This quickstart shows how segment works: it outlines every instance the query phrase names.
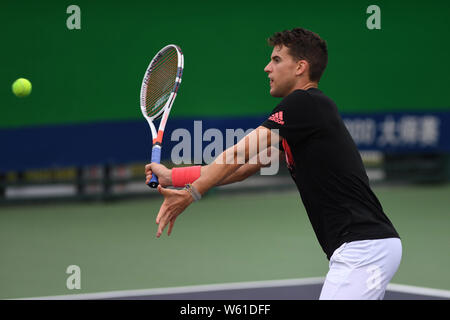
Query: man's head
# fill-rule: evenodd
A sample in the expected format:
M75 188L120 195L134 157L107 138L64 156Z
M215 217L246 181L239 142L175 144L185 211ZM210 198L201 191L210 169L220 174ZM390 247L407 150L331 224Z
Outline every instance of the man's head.
M295 29L278 32L268 39L268 44L274 47L269 64L265 67L264 71L268 73L271 88L270 94L275 97L284 97L294 90L307 84L314 83L317 85L327 65L328 59L327 46L325 41L320 38L317 34L302 28L295 28Z

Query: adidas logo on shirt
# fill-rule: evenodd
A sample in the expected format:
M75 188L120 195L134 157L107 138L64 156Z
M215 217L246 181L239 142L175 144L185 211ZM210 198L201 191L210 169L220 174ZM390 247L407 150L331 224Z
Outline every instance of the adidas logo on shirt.
M279 111L279 112L273 114L267 119L273 121L279 124L284 125L283 115L283 111Z

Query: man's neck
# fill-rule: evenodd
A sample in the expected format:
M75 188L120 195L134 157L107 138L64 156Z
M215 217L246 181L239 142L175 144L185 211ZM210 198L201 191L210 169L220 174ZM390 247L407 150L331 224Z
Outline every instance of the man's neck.
M311 88L318 88L318 83L316 82L309 82L305 84L301 89L303 90L307 90Z
M300 83L295 86L290 92L291 93L296 90L307 90L311 88L318 88L318 83L316 82L312 82L311 81L304 83Z

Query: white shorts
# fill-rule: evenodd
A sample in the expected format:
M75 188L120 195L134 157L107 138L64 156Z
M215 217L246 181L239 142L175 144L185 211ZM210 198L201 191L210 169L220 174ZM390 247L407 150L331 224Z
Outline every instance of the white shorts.
M402 247L400 239L396 238L386 238L388 239L367 240L345 243L335 250L330 259L329 266L330 268L325 280L320 296L320 300L379 300L383 299L387 285L395 274L400 264L402 253Z

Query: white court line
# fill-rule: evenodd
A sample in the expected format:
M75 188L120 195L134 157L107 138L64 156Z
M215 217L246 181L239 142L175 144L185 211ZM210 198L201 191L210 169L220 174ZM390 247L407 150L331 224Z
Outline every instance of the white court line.
M317 277L313 278L294 279L261 281L227 283L189 286L157 288L152 289L128 290L104 292L80 294L50 296L26 298L19 298L19 300L92 300L133 297L159 295L170 294L193 293L214 291L246 289L295 286L306 285L322 284L325 278L323 277ZM422 295L450 299L450 290L445 290L396 284L388 284L387 291L397 292Z
M421 287L405 285L395 284L388 284L387 289L388 291L399 292L403 293L414 294L444 298L450 299L450 291L448 290L437 289Z
M133 296L132 297L170 294L191 293L215 291L261 288L280 287L284 287L302 285L310 285L323 283L324 279L323 277L319 277L315 278L292 279L280 280L261 281L247 282L241 282L201 285L177 287L170 287L150 289L117 291L93 293L54 296L27 298L21 298L19 299L46 300L61 300L94 299L104 299L124 297Z

